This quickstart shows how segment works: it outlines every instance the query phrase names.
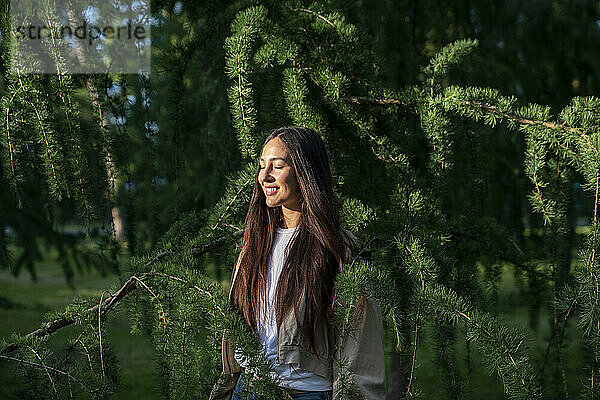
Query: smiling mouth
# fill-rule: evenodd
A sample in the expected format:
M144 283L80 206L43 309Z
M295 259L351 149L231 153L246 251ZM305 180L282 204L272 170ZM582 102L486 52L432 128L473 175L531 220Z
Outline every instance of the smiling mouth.
M269 196L273 195L274 194L278 191L279 188L277 187L266 187L265 190L266 195Z

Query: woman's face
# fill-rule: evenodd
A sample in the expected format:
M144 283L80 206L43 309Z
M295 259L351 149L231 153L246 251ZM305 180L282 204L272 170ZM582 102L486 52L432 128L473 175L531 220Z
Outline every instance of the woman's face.
M272 207L282 206L296 211L300 211L300 202L301 196L295 172L287 149L284 143L279 137L275 137L268 142L263 148L260 159L260 170L258 176L258 181L265 195L267 206Z

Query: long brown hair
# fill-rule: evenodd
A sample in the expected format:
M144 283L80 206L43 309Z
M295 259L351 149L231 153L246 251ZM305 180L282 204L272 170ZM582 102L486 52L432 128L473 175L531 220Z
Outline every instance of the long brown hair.
M284 127L272 131L263 144L263 148L273 138L278 137L286 146L296 175L301 195L301 214L295 237L289 248L277 286L275 297L275 315L278 329L285 316L292 311L299 325L301 334L313 350L316 350L314 330L315 323L319 318L326 319L333 300L334 281L342 263L346 261L347 248L339 223L336 200L332 189L331 174L325 144L319 135L311 129L299 127ZM232 291L232 302L242 313L249 326L256 332L260 303L266 308L266 281L268 264L276 229L282 223L283 213L280 206L271 208L266 205L264 193L258 180L259 165L257 171L253 193L245 221L243 244L238 260L237 274ZM303 315L299 318L298 309L304 296L306 305Z

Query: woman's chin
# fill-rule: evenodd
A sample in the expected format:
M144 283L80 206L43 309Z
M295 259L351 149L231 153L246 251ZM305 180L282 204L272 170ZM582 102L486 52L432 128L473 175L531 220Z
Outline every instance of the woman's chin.
M280 206L280 205L277 201L273 200L271 200L267 198L266 200L266 204L267 206L272 208Z

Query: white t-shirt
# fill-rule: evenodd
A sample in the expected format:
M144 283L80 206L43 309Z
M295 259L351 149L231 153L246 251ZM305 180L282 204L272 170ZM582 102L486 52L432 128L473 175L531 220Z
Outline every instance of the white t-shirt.
M280 364L276 363L278 346L278 335L276 323L274 304L276 288L290 244L296 232L296 227L284 229L278 227L274 240L267 273L267 316L263 315L263 307L259 307L260 313L257 324L260 341L266 353L269 362L273 365L275 373L281 381L280 386L292 389L306 391L325 391L332 390L331 382L322 377L311 372L300 369L298 364ZM233 356L241 366L245 368L247 364L238 349Z

